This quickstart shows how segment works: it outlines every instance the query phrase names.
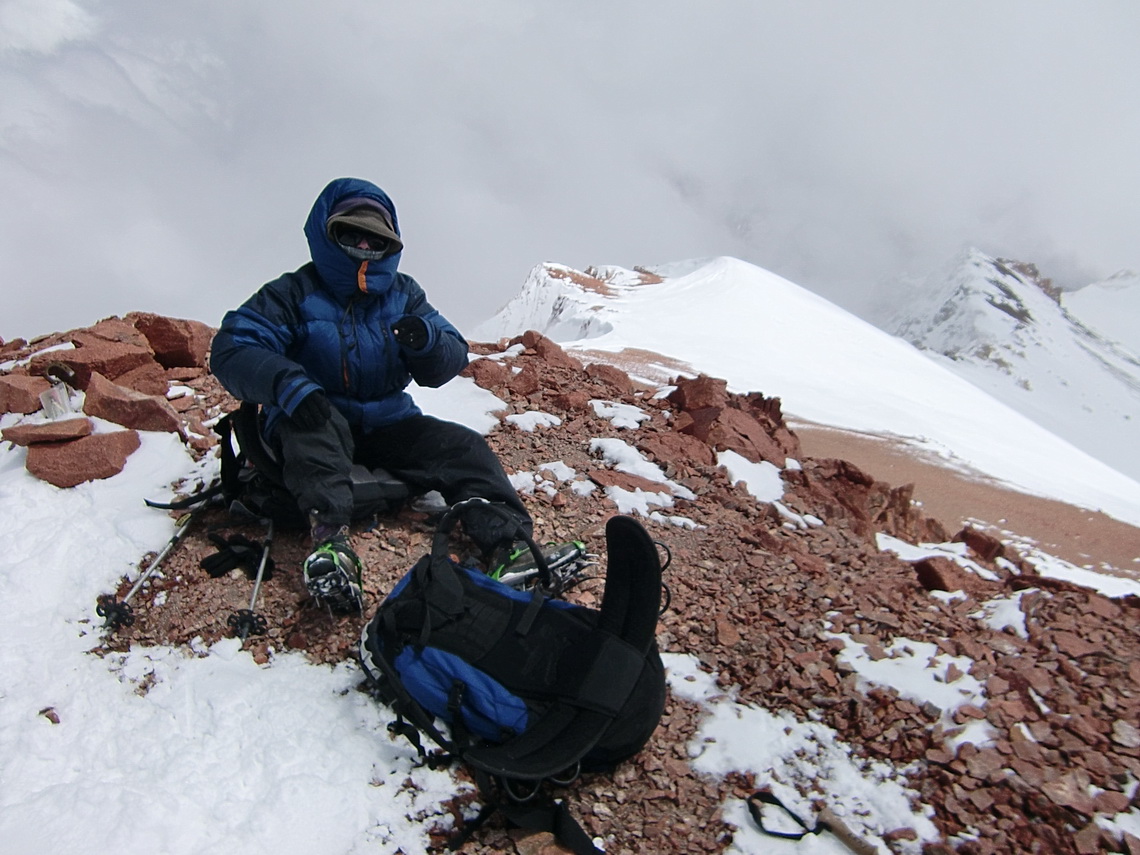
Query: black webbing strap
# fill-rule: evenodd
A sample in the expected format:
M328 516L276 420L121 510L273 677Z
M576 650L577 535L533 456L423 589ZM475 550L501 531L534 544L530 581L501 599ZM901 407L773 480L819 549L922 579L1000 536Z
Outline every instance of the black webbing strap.
M443 749L452 753L456 752L455 745L435 725L433 719L406 689L398 673L386 656L374 654L368 647L367 642L362 646L369 654L369 662L381 671L384 678L383 688L395 696L391 705L401 719L406 717L414 727L425 733ZM419 745L417 735L415 739L408 738L417 748L422 757L425 753ZM398 731L407 736L407 732Z
M602 850L595 847L591 838L573 816L563 800L546 800L540 803L519 804L503 797L500 791L506 787L506 782L500 781L501 787L495 788L494 779L479 770L475 770L476 785L485 804L475 817L465 822L463 828L451 837L448 844L449 851L459 850L496 812L500 812L509 823L530 832L550 832L558 844L576 855L603 855Z
M810 828L803 819L793 812L768 790L758 790L750 795L747 800L747 805L752 818L762 832L770 836L784 839L799 840L810 834L818 834L825 829L821 827ZM764 824L762 804L772 805L778 808L804 830L802 831L783 831L770 829Z

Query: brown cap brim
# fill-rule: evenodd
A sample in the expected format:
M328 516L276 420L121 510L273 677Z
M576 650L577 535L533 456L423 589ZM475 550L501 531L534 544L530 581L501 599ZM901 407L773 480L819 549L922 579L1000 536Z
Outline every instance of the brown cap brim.
M401 239L379 211L372 210L368 208L360 207L329 217L326 224L326 232L331 239L335 240L334 231L337 229L350 228L378 235L390 241L394 247L393 252L402 250L403 244Z

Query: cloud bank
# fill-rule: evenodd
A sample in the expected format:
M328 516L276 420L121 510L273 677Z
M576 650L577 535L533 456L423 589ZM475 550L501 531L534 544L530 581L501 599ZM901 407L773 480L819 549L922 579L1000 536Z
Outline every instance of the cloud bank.
M554 2L428 0L418 3L204 0L176 8L137 0L9 0L0 3L0 273L4 294L0 337L29 336L136 309L217 321L262 283L308 260L301 229L313 197L334 176L359 175L385 186L399 207L407 247L402 268L419 279L436 305L463 329L487 318L516 292L534 263L646 265L728 253L773 270L862 315L907 294L898 283L940 267L965 246L1033 261L1064 283L1082 284L1140 264L1140 88L1140 56L1133 47L1140 9L1131 4L1002 3L802 3Z

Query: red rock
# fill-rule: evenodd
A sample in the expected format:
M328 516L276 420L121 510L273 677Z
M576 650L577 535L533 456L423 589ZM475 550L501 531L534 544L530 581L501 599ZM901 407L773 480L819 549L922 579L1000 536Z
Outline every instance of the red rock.
M52 363L61 363L75 371L77 387L85 389L92 373L97 372L110 379L114 379L153 360L150 350L126 344L93 339L91 344L71 350L52 351L34 356L28 366L29 374L42 375Z
M19 375L12 374L0 376L0 413L8 412L26 414L37 412L42 406L39 395L50 388L50 384L47 379L39 376Z
M84 411L91 416L96 416L136 430L163 431L181 433L181 423L178 416L165 398L150 396L121 387L96 372L91 375L87 389Z
M122 471L127 459L141 444L138 434L132 430L92 435L69 442L36 444L28 447L26 467L36 477L62 488L71 487L86 481L109 478Z
M786 455L783 448L772 438L761 423L743 411L731 408L722 411L712 424L707 441L709 445L718 451L734 451L753 462L769 461L782 469L786 463Z
M1112 814L1120 813L1128 809L1131 803L1131 799L1124 793L1117 791L1105 790L1098 793L1094 798L1095 805L1097 812Z
M939 557L928 557L913 563L919 584L927 591L956 591L965 589L968 579L967 572L951 560Z
M978 810L984 812L989 810L994 804L994 799L989 790L980 788L973 791L969 794L968 799L974 806Z
M986 681L986 691L988 696L992 698L1004 694L1009 691L1010 685L1008 681L998 676L992 675Z
M540 358L551 366L565 368L576 371L580 371L582 366L580 361L566 353L561 346L536 331L531 330L518 337L512 339L511 344L523 344L524 348L534 351Z
M715 454L707 444L692 436L673 431L647 434L637 437L637 448L650 455L660 464L669 463L686 463L702 466L713 466L716 461Z
M1096 822L1092 822L1074 835L1073 842L1079 855L1095 855L1105 851L1101 844L1101 830Z
M591 379L599 381L613 389L619 394L626 394L633 391L633 383L628 374L614 366L603 363L591 363L585 367L585 375Z
M1067 773L1052 781L1047 782L1041 785L1040 789L1049 799L1059 806L1068 807L1087 815L1095 813L1095 805L1093 799L1088 793L1090 783L1087 773L1079 769Z
M471 361L461 372L462 376L471 378L479 387L493 391L505 386L512 377L512 373L506 365L499 361L482 358Z
M1059 651L1074 657L1081 657L1095 653L1102 652L1102 647L1089 643L1082 638L1070 632L1054 632L1053 637Z
M172 318L145 313L132 313L126 316L146 338L154 352L155 358L164 368L181 367L205 367L209 348L215 331L207 325L198 321Z
M967 526L954 536L953 541L958 542L963 542L977 555L983 560L991 561L1004 555L1004 545L995 537L971 527Z
M981 720L985 718L985 714L981 709L974 705L970 704L964 704L955 709L954 718L956 722L961 723L968 719L974 719Z
M528 363L518 374L514 374L508 382L507 386L513 394L525 397L529 396L543 389L542 377L533 363Z
M145 336L133 325L129 321L116 317L112 317L100 321L90 327L72 331L68 335L78 348L110 342L124 344L134 347L149 350L150 346Z
M175 367L164 370L169 383L182 383L200 379L208 375L208 369L191 367Z
M2 439L19 446L26 446L46 442L63 442L89 436L94 428L89 418L69 418L39 424L17 425L2 430Z
M987 779L991 774L1003 768L1005 764L1005 760L1000 753L993 749L984 748L967 760L967 768L970 775L981 780Z
M792 556L792 559L799 570L805 573L817 575L821 575L828 572L828 565L826 561L814 555L797 553Z
M918 835L915 829L907 827L903 827L889 831L882 835L883 841L889 843L901 840L913 841L918 839Z
M948 765L955 759L953 754L947 750L942 748L931 748L926 751L925 756L928 761L934 763L941 765Z
M1119 617L1122 612L1119 606L1107 598L1098 594L1090 593L1087 600L1088 611L1101 617L1112 619Z
M700 375L693 379L678 379L675 390L666 398L680 409L687 412L700 409L713 408L722 409L728 405L727 381Z
M717 643L725 647L731 647L737 644L741 640L741 636L733 620L728 617L722 616L717 618L716 623L716 631Z
M703 408L693 411L684 411L677 414L674 421L674 427L677 432L694 437L698 440L707 444L710 430L713 423L721 410L717 408Z
M165 396L169 388L169 381L163 368L156 362L151 361L115 378L115 384L148 395Z
M1020 759L1014 759L1010 761L1010 766L1025 783L1030 787L1037 788L1043 785L1045 779L1043 770L1039 764L1034 762L1024 761Z
M638 476L613 470L594 470L586 473L589 478L602 487L614 486L631 491L640 490L655 493L669 493L669 489L663 484Z
M1119 718L1113 723L1111 740L1116 744L1126 748L1136 748L1140 747L1140 730L1134 725Z
M22 338L17 338L5 343L0 338L0 354L7 354L21 350L27 346L28 342Z

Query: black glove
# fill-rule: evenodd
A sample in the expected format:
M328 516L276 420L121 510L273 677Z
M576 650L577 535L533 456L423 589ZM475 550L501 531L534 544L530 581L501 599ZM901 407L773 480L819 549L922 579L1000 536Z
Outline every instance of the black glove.
M429 335L426 323L422 318L416 315L406 315L393 325L392 330L394 337L401 346L413 351L422 350L428 343Z
M219 548L217 552L200 560L200 567L214 578L219 578L239 565L250 579L255 579L260 562L264 544L247 538L243 535L236 534L227 539L216 533L212 532L208 534L209 540ZM274 567L271 556L267 561L263 578L267 580L271 578Z
M311 431L325 424L331 415L331 408L327 398L322 391L314 391L307 395L298 405L290 417L290 421L298 428L305 431Z

